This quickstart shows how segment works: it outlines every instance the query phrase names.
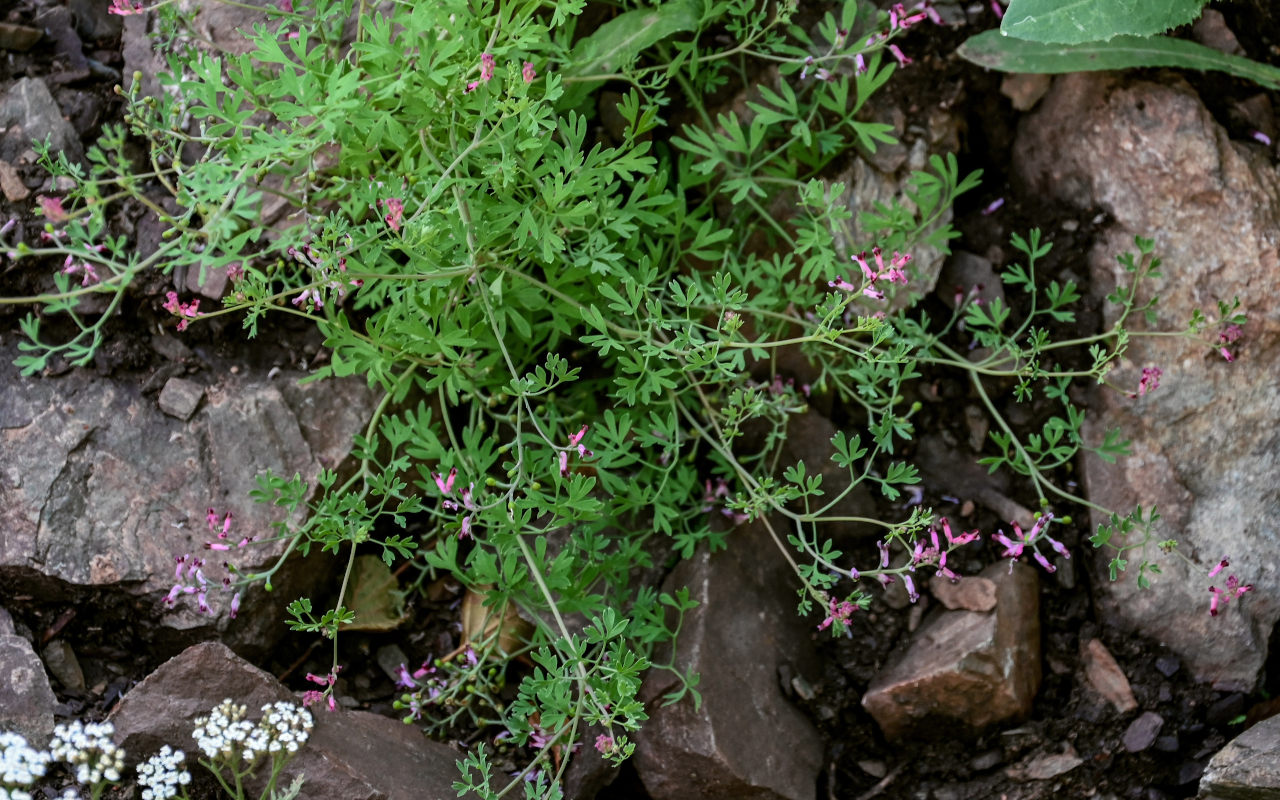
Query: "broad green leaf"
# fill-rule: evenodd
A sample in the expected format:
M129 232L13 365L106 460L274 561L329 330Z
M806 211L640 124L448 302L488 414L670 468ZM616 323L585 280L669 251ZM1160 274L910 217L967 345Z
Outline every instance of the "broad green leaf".
M1010 0L999 31L1006 36L1034 42L1065 44L1109 41L1117 36L1126 35L1144 37L1162 34L1173 28L1195 20L1208 0Z
M1194 42L1160 37L1149 38L1120 36L1109 41L1074 45L1037 43L1004 36L993 29L971 37L957 51L963 58L981 66L1006 72L1048 74L1121 69L1139 67L1168 67L1219 71L1253 81L1267 88L1280 88L1280 70L1245 58L1225 54Z
M562 110L577 108L593 89L604 83L607 77L630 65L643 50L676 33L694 31L698 26L702 4L696 0L674 0L654 8L633 10L622 14L601 26L597 30L574 45L569 62L563 69L565 91L556 105Z
M403 595L398 586L398 582L388 566L377 555L361 555L356 558L351 584L350 607L355 614L355 621L343 626L343 630L357 630L388 631L397 628L408 616L403 609Z

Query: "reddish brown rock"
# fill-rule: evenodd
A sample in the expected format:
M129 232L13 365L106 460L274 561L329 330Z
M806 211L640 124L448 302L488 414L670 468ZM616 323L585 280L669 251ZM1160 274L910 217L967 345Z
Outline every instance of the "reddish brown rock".
M1118 712L1125 713L1135 710L1138 706L1127 678L1111 654L1100 640L1095 638L1086 643L1081 649L1081 657L1088 685L1111 704Z
M823 741L808 719L785 698L779 684L779 666L787 666L793 675L812 669L812 621L796 617L794 576L780 557L762 521L738 527L729 534L728 550L710 555L703 549L677 567L665 587L669 592L686 585L699 606L685 615L675 665L677 671L693 670L701 675L702 707L696 711L688 698L674 705L662 706L661 697L676 687L668 671L652 670L642 691L651 718L636 736L635 767L654 800L685 800L689 798L751 798L755 800L812 800L823 757Z
M461 755L452 748L426 739L418 729L370 712L317 710L311 738L286 767L281 785L286 785L298 774L306 778L298 800L416 800L457 796L450 786L457 777L455 762ZM116 740L136 761L147 757L164 744L187 751L190 763L199 752L191 736L193 718L206 714L226 697L249 707L248 719L257 720L260 706L280 700L299 701L292 692L269 674L249 664L220 643L212 642L193 646L160 667L127 693L108 719L115 724Z
M932 595L947 608L981 612L988 612L995 608L997 603L997 586L992 580L978 576L965 576L954 582L940 575L936 574L930 578L929 588Z
M996 586L996 607L988 613L949 609L929 618L915 634L907 652L876 677L862 699L862 704L875 719L888 739L899 739L912 733L924 733L931 725L944 725L947 731L974 733L1000 722L1022 718L1028 714L1041 676L1038 607L1038 576L1031 568L1015 563L1012 574L1004 562L986 568L982 575Z

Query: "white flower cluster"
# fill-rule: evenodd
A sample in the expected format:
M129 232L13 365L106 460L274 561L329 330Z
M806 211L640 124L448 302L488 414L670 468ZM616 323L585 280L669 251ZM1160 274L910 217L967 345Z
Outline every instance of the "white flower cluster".
M259 723L259 730L264 731L268 739L267 751L273 754L283 752L294 754L308 739L314 724L314 719L311 712L291 702L280 701L262 707L263 716Z
M5 732L0 734L0 800L30 800L31 795L17 787L28 787L39 777L44 775L50 758L49 754L30 747L24 737L16 733Z
M144 788L141 794L142 800L165 800L176 797L180 787L188 785L191 781L191 774L184 768L185 754L180 750L172 750L169 745L163 745L160 751L137 767L139 785Z
M93 786L103 781L120 782L125 755L124 751L111 741L114 725L108 722L85 724L78 720L73 721L55 726L53 739L50 746L50 753L53 759L63 761L75 768L77 781L82 785Z
M207 717L196 718L193 737L199 749L211 759L230 758L250 736L255 726L244 719L248 708L244 705L237 705L228 697L212 710Z
M278 702L262 706L263 716L256 727L244 719L248 708L226 699L211 711L208 717L197 718L193 736L200 750L211 759L231 759L237 754L246 763L252 763L264 754L296 753L309 737L314 721L310 712L290 702Z

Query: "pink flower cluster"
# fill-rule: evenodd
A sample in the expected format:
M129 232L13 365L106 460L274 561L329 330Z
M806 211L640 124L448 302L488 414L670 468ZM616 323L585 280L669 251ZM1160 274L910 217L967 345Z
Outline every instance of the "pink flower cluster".
M1231 600L1242 596L1253 589L1253 584L1241 584L1235 575L1231 574L1226 578L1225 589L1219 589L1215 586L1210 586L1209 590L1212 595L1209 612L1211 616L1217 616L1220 611L1220 606L1225 607ZM1229 559L1225 557L1209 571L1209 578L1213 577L1231 565Z
M1227 345L1233 344L1241 337L1242 333L1241 327L1233 324L1228 326L1218 334L1219 354L1227 361L1232 363L1235 359L1235 355Z
M206 595L211 584L202 571L206 560L187 554L175 556L175 583L164 599L165 604L172 606L181 594L195 594L199 613L213 614ZM233 547L228 541L233 519L232 513L228 512L220 518L214 508L208 508L205 520L210 531L216 534L215 541L205 543L205 549L217 551L230 551ZM233 620L237 616L241 602L241 592L235 591L229 604L229 615ZM237 549L245 547L256 539L251 536L244 536L233 546ZM222 588L230 590L232 583L230 576L221 579Z
M589 458L594 456L594 452L581 443L583 438L588 430L589 426L584 424L580 430L575 434L570 435L569 440L568 448L559 451L557 455L559 466L559 470L562 477L568 477L569 473L568 459L569 457L569 449L576 447L578 453L581 458Z
M824 630L834 624L838 624L842 626L847 626L853 613L858 610L858 606L849 600L838 601L833 598L829 600L829 614L818 626L818 630Z
M1158 367L1146 367L1143 368L1137 391L1133 393L1129 393L1128 397L1132 399L1142 396L1149 392L1153 391L1159 387L1159 381L1164 372Z
M468 512L463 516L459 533L459 539L472 538L472 514L480 510L473 500L474 483L470 483L467 488L460 490L461 508ZM442 503L442 507L450 511L459 511L459 503L451 499L457 475L456 467L451 469L447 476L437 473L431 473L433 480L441 493L445 498Z
M1006 548L1001 557L1010 557L1010 571L1012 571L1013 563L1021 557L1025 548L1030 547L1035 560L1050 574L1057 570L1038 549L1037 544L1042 540L1048 543L1051 548L1065 558L1071 558L1067 548L1060 542L1049 536L1046 531L1054 516L1052 512L1047 512L1038 518L1033 527L1025 535L1016 520L1010 523L1014 532L1014 538L1010 539L1002 531L992 535L992 539L998 542Z
M928 531L931 546L926 547L923 539L918 539L913 550L911 568L921 564L935 567L936 572L954 582L959 580L959 576L946 566L947 553L952 549L977 540L981 536L977 530L962 533L958 536L953 535L948 519L944 517L940 522L948 547L944 550L940 545L937 528L931 526Z
M875 262L875 269L869 264L865 252L852 256L852 260L859 265L867 282L861 290L862 294L872 299L881 301L885 299L885 293L875 287L876 281L884 279L892 283L900 283L905 285L908 281L904 268L911 260L911 256L896 251L886 266L881 248L877 247L872 250L872 256ZM829 282L828 286L848 293L855 293L859 289L840 275L834 280Z
M111 7L108 8L108 13L116 15L125 16L140 14L145 13L146 9L139 0L113 0Z
M75 275L79 274L82 276L81 283L82 287L86 287L98 283L100 280L95 268L92 264L86 261L77 263L72 255L68 255L65 260L61 273L67 275ZM100 251L105 247L102 244L95 247Z
M166 301L161 305L165 310L180 318L177 328L178 331L185 331L191 321L202 315L198 311L199 299L193 300L189 303L180 303L176 291L169 291L166 295Z
M384 219L393 232L400 232L404 209L404 205L401 198L390 198L380 201L387 211Z
M710 479L706 479L702 506L701 510L705 513L711 513L718 509L722 515L732 520L735 526L744 523L749 519L749 515L732 509L722 502L729 496L729 489L725 479L717 478L714 485Z
M319 284L304 289L291 302L294 306L320 309L324 307L324 298L321 290L330 290L338 303L344 299L350 287L359 288L364 284L362 279L348 279L342 273L346 272L346 257L340 256L336 259L337 275L335 275L329 260L316 248L308 246L305 251L290 247L286 251L287 255L309 268L316 276Z
M481 54L479 80L467 83L464 94L475 91L483 83L487 83L494 78L496 70L496 61L493 55L487 52ZM537 72L532 62L524 61L521 70L521 77L524 83L529 84L536 78Z
M323 690L307 690L302 697L304 708L326 700L330 711L335 711L337 706L333 691L334 685L341 667L335 667L332 671L323 676L308 672L305 677L309 681L327 688Z

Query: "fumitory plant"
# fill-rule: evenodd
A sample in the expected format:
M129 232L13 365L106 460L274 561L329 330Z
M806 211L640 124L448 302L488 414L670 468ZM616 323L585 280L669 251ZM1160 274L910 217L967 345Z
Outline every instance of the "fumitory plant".
M797 577L799 613L837 634L870 599L866 583L904 582L913 598L919 574L953 575L947 555L980 539L917 504L896 519L852 518L880 530L873 561L855 564L826 533L838 503L861 486L894 501L921 481L915 467L899 458L920 407L904 399L925 365L965 376L995 421L984 463L1021 474L1042 505L1033 527L992 534L1003 558L1068 556L1051 509L1092 504L1058 486L1054 475L1085 449L1110 459L1126 451L1118 432L1087 443L1069 387L1077 380L1105 381L1139 328L1138 286L1159 266L1147 241L1125 262L1133 281L1110 298L1125 310L1112 329L1055 340L1050 332L1072 325L1079 289L1035 274L1050 245L1037 231L1012 239L1020 259L1002 275L1018 306L983 302L963 288L949 319L933 320L908 302L932 288L914 256L956 237L945 212L979 181L951 156L931 156L895 200L852 219L846 186L823 177L855 154L894 142L890 128L859 113L910 56L897 42L905 30L938 22L928 5L882 10L848 0L810 29L796 24L795 2L692 0L619 7L595 30L580 29L585 0L398 3L374 10L350 0L294 0L267 9L243 57L212 52L188 34L176 6L116 2L116 13L153 13L169 60L160 95L142 96L137 75L125 90L128 128L109 128L82 166L46 150L43 163L76 187L44 202L44 241L12 246L12 257L63 258L45 295L10 300L44 305L24 322L23 371L36 374L56 356L84 365L143 273L223 270L231 287L217 308L170 291L161 305L176 330L195 330L215 316L240 318L251 336L270 312L305 318L322 331L332 359L308 380L358 376L381 393L346 473L324 470L309 487L298 476L262 475L256 498L308 516L233 549L276 538L289 544L280 562L256 572L233 569L225 584L236 605L270 582L285 558L332 552L346 562L335 605L321 611L306 597L292 603L290 626L333 640L333 664L306 699L333 707L342 627L357 621L347 590L359 554L408 564L413 586L450 574L482 601L490 620L469 629L463 648L399 672L405 718L440 733L463 721L533 754L513 781L499 774L489 744L467 753L457 788L491 799L522 785L527 797L558 797L557 780L572 757L627 758L646 713L636 694L646 670L674 671L681 680L666 702L698 702L696 675L680 673L672 648L691 601L687 591L658 592L646 578L671 558L734 545L733 527L750 520L765 526ZM776 468L788 424L815 396L831 398L845 422L830 444L849 482L832 490L815 463ZM1094 538L1149 580L1155 513L1138 510ZM156 214L167 229L154 252L141 252L107 225L106 209L128 197ZM1015 431L991 394L1009 384L1017 400L1046 398L1058 409L1037 433ZM1227 305L1190 323L1187 336L1226 335L1244 320ZM200 566L183 559L170 600L209 592ZM783 351L799 351L817 376L797 386L780 364ZM754 89L738 112L716 113L705 99L732 89ZM211 512L212 549L232 550L229 524ZM501 692L513 660L527 665L511 700ZM592 753L574 754L588 725L603 728ZM594 120L601 105L616 106L617 126L607 131ZM79 303L100 293L108 304L95 319ZM1160 375L1151 372L1124 393L1153 391ZM70 320L69 334L48 335L49 318ZM1066 367L1070 351L1088 353L1086 367Z

